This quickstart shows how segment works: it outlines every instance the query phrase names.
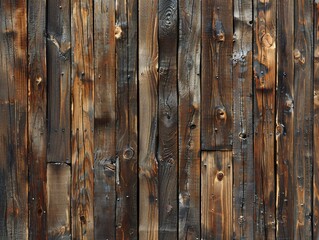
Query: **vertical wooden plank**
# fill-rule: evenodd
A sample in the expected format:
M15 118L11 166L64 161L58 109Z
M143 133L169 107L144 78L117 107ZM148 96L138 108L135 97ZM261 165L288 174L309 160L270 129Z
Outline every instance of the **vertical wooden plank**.
M233 21L231 17L233 13L233 4L232 0L217 0L213 1L207 0L202 0L202 55L202 105L201 118L202 122L201 137L201 146L202 150L231 149L232 141L232 86L231 63L233 39Z
M48 233L48 239L71 239L70 218L70 187L71 175L70 166L66 164L58 163L49 163L47 166L47 178L48 200L47 207L48 211L47 215Z
M139 71L139 142L139 230L139 239L144 240L158 240L159 217L158 200L158 162L156 154L157 153L158 135L158 56L158 0L151 0L149 1L139 0L139 33L138 37L139 55L138 53L139 65L138 67Z
M28 239L28 185L27 178L28 174L27 155L27 6L25 1L9 1L5 0L0 2L0 18L1 22L0 29L0 111L0 152L1 150L0 162L0 239Z
M275 143L274 139L275 127L275 106L276 60L276 0L268 1L254 0L254 14L255 20L254 29L255 33L254 42L254 78L255 84L254 135L254 147L256 195L255 204L255 238L261 238L274 239L276 226L275 221L275 201L276 197L275 186Z
M294 194L295 196L293 209L295 214L294 223L292 227L294 231L294 238L307 239L312 239L312 184L313 138L313 80L313 5L313 1L295 0L295 22L294 49L293 53L294 59L294 96L297 96L294 100L294 112L295 116L294 127L294 181Z
M93 146L94 116L94 77L93 54L93 12L91 0L72 0L71 8L71 31L73 52L72 65L72 104L71 108L72 112L72 136L71 140L72 152L72 229L72 239L94 239L93 198Z
M70 52L71 43L70 28L70 0L61 0L57 1L51 0L47 1L49 11L47 14L47 52L48 96L48 138L47 161L50 162L70 162L70 120L71 116L70 111L70 73L71 75L70 60L71 55Z
M95 67L95 91L94 144L95 149L94 166L94 223L95 239L115 239L115 211L116 203L115 180L116 144L115 140L116 128L115 116L116 104L116 86L115 69L116 65L115 58L115 8L113 0L94 0L94 45Z
M278 46L277 57L278 66L277 75L277 96L276 109L277 113L276 118L276 153L277 175L277 193L276 208L277 230L276 235L278 239L294 239L293 234L294 205L294 187L295 183L293 177L294 161L293 157L294 141L294 111L293 106L294 98L294 61L293 57L294 43L294 22L292 17L294 14L294 1L292 0L278 1L277 18L277 30L278 38L277 42Z
M201 201L201 224L202 222L201 239L205 240L212 239L232 239L232 151L203 151L201 158L201 192L202 196Z
M47 83L46 48L46 39L45 35L46 29L46 0L39 1L33 0L28 0L28 42L29 70L28 89L29 93L28 102L28 143L29 173L29 239L47 239L47 225L46 214L47 210L46 201L47 200L46 185L47 131Z
M115 31L116 37L116 70L117 92L117 114L116 147L118 156L117 160L116 179L117 198L116 215L116 239L137 239L138 218L137 215L137 133L137 49L137 0L132 0L120 1L116 0L116 27Z
M234 0L234 34L233 57L233 128L234 132L233 137L233 239L254 239L254 212L253 208L254 200L254 171L253 148L253 109L252 66L252 41L253 33L252 29L253 19L253 10L252 1L248 0Z
M158 150L159 172L159 239L177 239L177 217L178 213L177 194L177 177L178 155L178 105L177 82L177 50L178 28L178 7L177 0L159 0L159 76L159 143Z
M201 2L196 0L190 1L183 0L179 2L179 31L180 35L179 39L178 60L178 79L179 101L179 235L179 239L200 239L200 111L200 63L201 43L200 39L201 27Z
M314 69L314 114L314 130L313 128L314 136L314 143L313 147L314 151L313 180L313 239L319 239L319 1L315 1L314 10Z

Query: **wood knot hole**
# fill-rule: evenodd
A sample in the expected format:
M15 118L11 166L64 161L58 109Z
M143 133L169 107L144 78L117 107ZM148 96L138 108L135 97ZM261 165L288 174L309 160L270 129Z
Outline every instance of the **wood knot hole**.
M114 29L115 37L116 39L120 39L122 35L122 30L120 26L115 26L115 31Z
M226 112L224 108L220 107L219 106L216 110L216 115L217 119L222 120L226 120Z
M123 158L128 160L133 158L134 154L134 150L130 147L126 149L125 149L123 153Z
M224 173L221 171L220 170L217 174L217 177L218 181L222 181L223 177L224 177Z

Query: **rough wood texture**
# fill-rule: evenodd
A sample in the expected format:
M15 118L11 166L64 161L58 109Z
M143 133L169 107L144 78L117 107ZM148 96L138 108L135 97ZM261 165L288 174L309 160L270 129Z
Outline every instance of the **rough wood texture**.
M58 1L51 0L47 1L49 11L47 13L47 52L48 96L48 118L48 139L47 162L70 162L70 120L71 116L70 99L70 77L71 39L70 31L71 26L70 22L71 18L69 14L70 12L70 0L62 0Z
M9 1L5 0L0 2L0 93L0 176L0 239L28 239L28 187L27 178L28 174L27 155L27 9L26 2L20 1Z
M47 78L46 51L46 38L45 34L46 28L46 1L42 0L38 1L34 0L29 0L28 3L28 62L29 69L28 78L28 149L29 171L29 239L47 239L47 221L46 219L47 205L46 201L47 197L46 179L47 135Z
M71 239L70 218L70 195L71 169L69 165L60 163L49 163L47 166L47 179L48 197L47 208L48 210L47 215L48 235L48 239L54 240L57 239Z
M231 17L232 13L232 0L218 0L214 1L206 0L202 0L202 50L202 75L201 80L202 94L201 98L202 106L201 119L202 123L201 134L201 146L202 150L212 150L231 149L232 141L232 87L231 64L233 37L233 21Z
M157 40L158 34L158 16L157 12L158 6L158 0L151 0L147 2L143 0L139 0L139 32L138 41L139 51L138 56L139 62L138 66L139 88L139 174L139 239L144 240L158 240L159 217L158 200L158 162L156 154L157 153L158 135L158 57L158 44Z
M254 69L255 94L254 115L254 147L255 189L256 193L255 200L255 224L254 228L255 232L255 238L259 239L265 237L268 239L275 239L276 225L275 205L276 201L275 176L275 161L274 157L275 145L274 137L275 127L275 110L276 66L276 1L264 1L254 0L254 15L255 19L254 28L254 61L253 65Z
M253 20L253 8L251 0L234 0L234 21L233 72L233 110L234 114L233 119L233 197L233 239L254 239L253 218L254 209L252 207L254 203L254 171L253 148L253 104L252 71L252 41L253 33L252 28Z
M71 9L72 16L71 20L73 57L72 62L72 120L72 136L71 140L72 152L72 239L78 239L89 240L94 238L93 200L93 155L94 109L94 77L93 54L93 17L92 0L72 0Z
M203 151L201 157L201 223L202 227L201 232L201 239L207 240L210 239L232 239L232 151Z
M312 182L313 148L313 61L313 35L312 31L313 27L313 1L295 0L295 18L294 53L294 97L294 115L295 119L294 124L294 151L293 180L294 184L292 188L294 199L293 208L295 212L294 221L292 226L294 238L307 239L312 239Z
M178 155L178 104L177 81L177 50L178 28L178 7L177 0L159 0L159 51L159 96L158 100L159 108L159 143L158 148L159 174L159 239L166 240L177 239L178 228L177 223L178 216L177 183Z
M199 1L195 0L191 1L184 0L179 2L179 27L180 31L178 55L178 71L179 111L179 204L179 230L178 239L200 239L200 111L200 60L201 48L199 36L201 32L201 5Z
M117 153L116 166L116 189L117 193L116 216L116 239L137 239L138 220L137 209L137 155L138 150L137 141L137 0L127 0L123 1L116 1L116 25L115 29L116 39L116 63L117 69L116 73L117 89L117 104L116 149Z
M293 205L294 201L293 187L295 183L293 178L294 160L293 154L294 144L294 115L293 102L295 97L294 86L294 61L293 56L294 44L294 40L292 37L294 34L294 22L292 17L294 13L294 1L292 0L278 1L277 17L278 16L277 24L278 38L277 42L278 46L277 57L278 64L277 75L277 96L276 109L277 113L276 118L276 148L277 184L276 209L277 231L276 236L280 239L293 239L292 228L293 230L294 209Z
M116 146L115 138L116 134L115 121L116 115L116 84L115 71L116 67L115 56L115 33L114 29L115 21L115 5L113 0L94 0L94 33L95 79L95 90L94 145L95 150L94 165L94 223L95 239L115 239L115 209L116 205L115 176Z

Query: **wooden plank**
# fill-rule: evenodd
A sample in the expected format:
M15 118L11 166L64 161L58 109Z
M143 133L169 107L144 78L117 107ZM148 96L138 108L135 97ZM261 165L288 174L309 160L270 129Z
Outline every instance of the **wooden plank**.
M26 2L18 1L9 1L5 0L0 2L0 18L1 22L0 29L0 111L0 152L1 150L0 162L0 239L28 239L28 184L26 180L28 176L28 167L26 159L27 153L27 7Z
M114 1L108 0L94 0L94 39L95 73L95 93L94 142L95 151L94 164L94 223L95 239L115 239L115 212L116 202L115 171L116 149L115 135L116 133L116 111L116 85L115 70L116 66L115 57L115 10Z
M138 67L139 87L139 146L141 146L139 150L139 239L144 240L158 240L159 215L158 202L158 161L156 156L158 140L158 88L158 30L158 0L148 0L150 1L139 0L139 17L138 21L139 25L138 41L139 51L138 55L139 63Z
M231 61L233 46L233 22L232 18L233 6L232 0L217 0L213 1L207 0L202 0L202 60L202 96L202 106L201 117L202 121L201 136L201 146L202 150L212 150L231 149L232 141L232 86Z
M178 7L177 0L159 0L159 34L158 38L159 42L159 117L159 143L158 148L159 174L159 239L177 239L177 222L178 217L177 182L178 148L178 104L177 81L177 50L178 28Z
M318 135L319 129L319 1L315 1L314 10L314 69L314 114L314 128L313 130L314 134L314 138L313 147L314 151L313 174L313 239L319 239L319 133Z
M275 214L276 192L275 185L275 158L274 160L275 146L274 136L275 130L275 116L276 60L276 1L260 1L254 0L254 12L255 20L254 29L255 33L254 42L254 61L253 65L254 69L255 93L254 126L255 135L254 137L255 181L256 185L255 189L256 193L255 200L255 238L260 238L275 239L276 219Z
M29 239L47 239L47 221L46 217L47 207L46 201L47 197L46 188L46 168L47 146L47 80L46 57L46 38L44 33L46 32L46 1L42 0L38 1L34 0L28 0L28 49L29 63L28 90L29 94L28 101L28 145L29 173Z
M70 194L71 170L69 165L60 163L49 163L47 166L47 178L48 200L47 207L48 211L47 215L48 235L48 239L71 239L70 218Z
M50 162L70 162L70 125L71 111L70 102L70 72L71 74L70 61L71 56L70 51L71 46L70 11L70 0L62 0L58 1L50 0L47 1L49 12L48 10L47 23L47 52L48 96L48 138L47 161Z
M179 2L179 27L180 31L178 55L178 67L179 113L179 198L179 230L178 239L200 239L200 110L200 62L201 44L200 40L201 26L201 5L199 0L188 1L184 0Z
M203 151L201 157L201 223L202 227L201 232L201 239L232 239L232 151Z
M118 156L116 165L116 189L117 193L116 216L116 239L137 239L138 220L137 209L138 204L137 199L137 155L137 86L137 0L128 0L124 1L116 1L116 25L115 29L116 39L116 70L117 92L117 112L116 117L117 121L116 136L116 149Z
M232 73L233 82L233 167L233 239L254 239L254 212L253 208L254 200L254 171L253 148L253 108L252 67L252 40L253 34L252 27L253 21L252 17L253 10L252 1L248 0L234 0L234 32L233 55L233 75Z
M71 7L71 31L73 49L72 70L72 128L72 136L71 140L72 152L72 211L71 215L72 221L72 239L94 239L93 200L93 157L94 107L94 77L93 54L93 9L91 0L72 0Z
M294 36L294 22L292 17L294 13L294 1L292 0L278 1L277 17L277 28L278 38L277 42L278 46L277 57L278 66L277 75L277 97L276 108L277 112L276 119L276 153L277 175L276 217L277 221L276 232L277 239L293 239L293 221L295 213L294 212L294 195L293 190L294 186L293 171L294 161L293 157L294 141L294 113L293 109L294 93L294 61L293 57L294 43L293 34Z
M296 98L294 100L294 115L295 119L294 124L294 166L293 164L294 199L293 208L295 212L294 224L292 226L294 233L293 237L303 239L312 239L312 179L313 145L313 69L313 1L295 0L295 7L294 22L295 28L294 41L294 89Z

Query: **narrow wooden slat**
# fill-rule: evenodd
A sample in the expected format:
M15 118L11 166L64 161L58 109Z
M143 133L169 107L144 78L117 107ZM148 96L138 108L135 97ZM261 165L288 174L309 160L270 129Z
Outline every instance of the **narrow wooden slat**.
M138 75L139 79L139 168L139 239L144 240L158 240L159 215L158 202L158 162L156 154L157 150L158 122L158 75L157 71L158 63L158 16L157 12L158 8L158 0L148 0L150 1L139 0L139 32L138 39L139 53L138 55L139 63L138 67L139 71Z
M115 116L116 104L116 88L115 69L116 65L115 58L115 35L114 31L115 21L115 8L113 0L94 0L94 45L95 67L95 93L94 142L95 151L94 164L94 223L95 239L115 239L115 208L116 204L115 177L116 144L115 140L116 128Z
M69 165L60 163L49 163L47 166L47 178L48 200L47 207L48 211L47 215L48 233L48 239L71 239L70 218L70 194L71 170Z
M293 238L308 239L312 239L312 176L313 154L313 77L313 1L295 0L295 14L294 23L295 27L294 36L294 49L293 53L294 59L294 109L294 148L293 183L294 199L293 208L295 212L292 228L294 232Z
M179 2L179 27L180 31L178 57L178 70L179 110L179 235L179 239L200 239L200 111L200 59L201 47L200 43L201 23L201 2L196 0L190 1L183 0Z
M277 26L278 38L277 42L278 46L277 55L278 68L277 73L277 96L276 109L277 113L276 118L276 145L277 181L276 220L277 218L277 231L276 236L280 239L293 239L293 221L295 213L293 205L294 201L293 187L295 183L293 177L292 179L293 173L294 159L293 155L294 143L294 117L293 102L295 97L294 94L294 61L293 57L294 43L293 34L294 36L294 22L292 17L294 13L294 1L292 0L278 1L277 17L278 15Z
M71 116L70 111L70 76L71 72L70 65L71 52L70 50L71 44L70 27L70 0L59 0L61 1L48 0L47 2L49 10L47 14L47 52L48 96L48 139L47 162L70 162L70 120Z
M255 33L254 40L254 61L253 65L254 69L255 93L254 116L254 161L256 190L254 227L255 233L255 238L259 239L265 237L268 239L275 239L276 225L275 205L276 201L275 176L275 161L274 157L275 147L274 135L275 131L275 116L276 60L276 7L277 1L264 1L254 0Z
M201 195L202 193L201 202L201 223L202 227L201 232L201 239L207 240L210 239L232 239L232 151L203 151L201 157Z
M93 54L93 9L91 0L72 0L71 7L71 30L73 55L72 62L72 104L71 108L72 112L72 136L71 140L72 152L72 209L71 215L72 221L72 239L94 239L93 198L93 153L94 149L93 144L94 120L94 77Z
M159 144L158 148L159 174L159 239L168 240L177 238L177 220L178 216L177 183L178 147L178 111L177 76L177 50L178 28L178 7L177 0L159 0L159 5L158 9L159 17L159 66L159 125Z
M46 54L46 1L42 0L38 1L34 0L28 0L28 49L29 63L28 90L29 94L28 101L28 145L29 173L29 239L47 239L47 226L46 213L47 209L46 202L47 198L46 187L46 177L47 137L47 77Z
M207 0L202 0L202 7L202 70L201 68L202 76L202 93L201 97L202 101L201 122L202 120L201 131L201 146L202 150L206 150L231 149L232 141L232 86L231 63L233 39L233 21L231 17L233 12L232 7L233 5L232 0L217 0L213 1Z
M137 213L137 153L137 84L137 0L127 0L125 1L116 1L116 25L115 29L116 39L116 70L117 92L117 111L116 149L118 156L117 160L116 179L117 202L116 207L116 239L137 239L138 218Z
M252 16L253 10L252 1L248 0L234 0L234 30L233 63L233 128L234 132L233 137L233 223L233 239L254 239L254 212L253 208L254 200L254 171L253 148L253 104L252 71L252 40L253 34L252 27L253 21Z

